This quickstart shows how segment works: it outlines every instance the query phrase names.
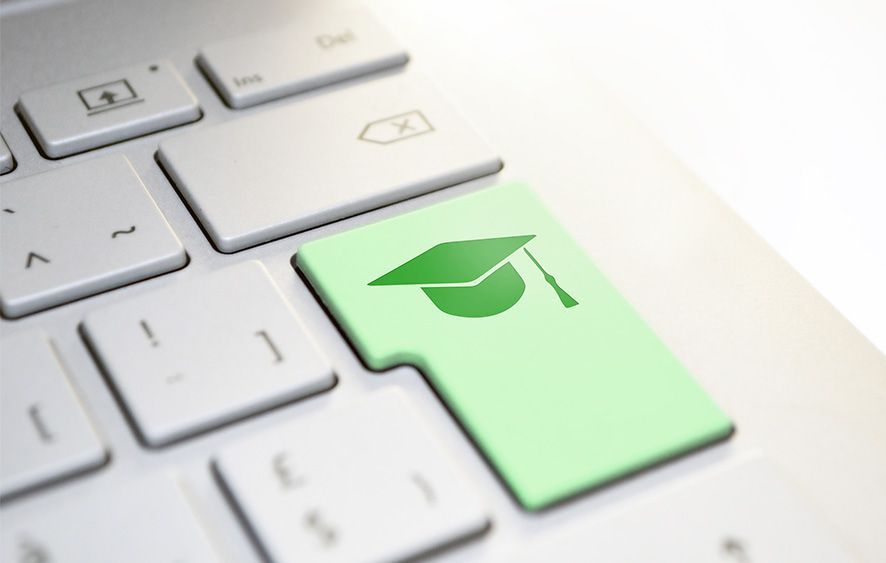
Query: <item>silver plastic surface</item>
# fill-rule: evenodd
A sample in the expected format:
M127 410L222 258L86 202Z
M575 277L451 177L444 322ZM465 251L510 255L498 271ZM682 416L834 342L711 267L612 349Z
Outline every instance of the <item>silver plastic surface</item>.
M182 270L18 320L0 320L3 335L40 327L54 339L116 462L76 481L24 497L0 509L2 516L23 520L117 487L131 487L139 475L172 469L186 486L219 551L235 562L260 560L208 469L213 456L228 444L332 408L347 408L374 390L394 386L404 392L488 508L494 531L481 539L440 554L437 561L472 563L499 559L540 542L571 522L608 519L611 510L625 510L677 483L692 480L751 451L762 450L860 560L875 560L886 551L886 502L886 452L883 448L886 360L858 331L595 82L571 64L553 25L542 29L521 2L454 0L445 4L407 0L377 0L371 11L410 54L411 63L402 72L420 71L430 76L505 161L502 173L402 202L229 255L217 253L153 157L160 143L177 135L307 101L378 79L371 75L235 112L225 105L193 61L200 48L217 41L270 30L331 9L332 1L123 1L4 3L0 27L3 52L0 109L3 134L19 164L2 182L92 158L84 154L53 162L41 157L12 107L23 91L152 58L170 58L200 103L205 115L199 122L96 150L95 154L126 154L192 259ZM737 423L738 434L727 444L657 469L539 515L521 513L416 369L403 367L381 375L367 372L310 291L294 274L288 260L302 243L511 179L527 180L593 259ZM340 383L330 392L268 412L158 452L141 447L78 332L78 325L89 312L250 259L261 261L333 366ZM577 560L594 537L572 544Z
M14 158L5 141L1 136L0 138L0 174L4 174L12 170L14 166Z

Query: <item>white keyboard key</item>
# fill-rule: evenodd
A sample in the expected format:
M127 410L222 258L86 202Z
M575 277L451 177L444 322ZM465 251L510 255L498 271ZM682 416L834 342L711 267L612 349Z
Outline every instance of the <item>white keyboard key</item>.
M17 108L45 154L51 158L58 158L198 120L202 116L197 101L171 63L162 59L118 69L23 93Z
M0 136L0 175L10 172L15 167L15 162L12 154L8 146L2 136Z
M747 563L770 562L793 563L848 563L855 560L835 539L814 513L790 488L767 462L759 458L700 477L691 477L689 482L630 506L609 517L602 516L594 522L579 522L544 539L529 548L524 548L501 559L502 563L527 563L541 561L605 561L615 563L651 561L666 563Z
M101 466L107 459L106 453L66 376L53 348L45 335L39 332L29 331L6 337L0 341L0 441L5 454L0 457L0 497L6 497L29 489Z
M321 563L399 561L484 532L489 522L475 495L434 440L400 391L386 390L352 406L289 423L226 448L216 459L216 467L224 484L248 522L270 560L277 562L313 561Z
M498 171L502 165L498 157L429 83L412 75L400 75L377 80L190 133L160 143L159 158L220 251L233 252L351 215Z
M188 282L176 284L102 309L88 315L84 323L86 336L124 401L146 443L152 446L161 446L260 411L330 388L336 382L330 366L319 354L287 303L262 266L256 262L245 262Z
M0 258L0 302L4 316L17 317L176 269L186 265L187 254L127 160L121 156L108 156L6 183L0 187L0 232L3 242L3 252Z
M80 495L76 501L54 503L49 510L28 512L25 517L3 514L0 552L0 560L12 563L53 563L57 562L90 563L204 563L218 561L205 532L201 527L178 484L166 476L138 479L122 490L111 488L98 494Z
M406 64L408 55L365 9L355 9L347 12L318 14L301 19L286 28L215 43L202 49L198 61L228 105L234 108L243 108L387 68Z

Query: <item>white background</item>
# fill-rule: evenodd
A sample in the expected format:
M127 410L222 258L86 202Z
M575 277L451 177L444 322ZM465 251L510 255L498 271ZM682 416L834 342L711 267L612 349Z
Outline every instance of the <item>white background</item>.
M591 0L584 2L530 2L524 8L536 12L538 25L554 30L576 62L615 93L707 183L882 351L886 351L886 2L879 0L746 0L729 2L713 0Z

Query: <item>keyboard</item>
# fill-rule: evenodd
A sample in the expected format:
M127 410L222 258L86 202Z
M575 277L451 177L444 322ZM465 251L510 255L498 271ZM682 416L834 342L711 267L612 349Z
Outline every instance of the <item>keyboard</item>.
M580 120L547 122L531 88L520 89L516 58L544 78L544 64L516 41L485 43L490 88L477 95L458 69L473 63L456 36L450 65L439 64L440 46L403 26L433 28L433 14L355 4L268 2L227 5L92 2L0 7L4 51L24 58L38 28L87 39L40 48L56 62L5 63L0 152L0 362L0 553L3 561L152 562L272 561L371 562L433 559L453 561L857 561L859 543L834 524L835 495L809 498L794 466L771 454L739 375L754 364L762 372L810 364L802 353L753 361L738 352L765 342L746 315L784 332L795 319L777 305L787 300L831 323L828 334L808 333L804 346L838 335L870 375L880 360L827 305L606 97L594 98L596 130L572 133L560 153L594 181L588 182L537 155ZM756 266L781 283L768 309L729 274ZM820 382L841 362L839 351L820 345L809 377ZM517 119L532 141L486 135ZM734 309L714 311L710 283L732 298ZM698 236L700 231L736 261L728 266ZM479 18L456 33L478 33ZM511 112L495 113L500 97ZM858 484L876 480L874 467Z

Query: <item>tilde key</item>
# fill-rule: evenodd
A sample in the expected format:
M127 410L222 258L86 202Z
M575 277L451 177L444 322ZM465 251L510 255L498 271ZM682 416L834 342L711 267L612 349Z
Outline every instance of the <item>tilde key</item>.
M381 370L409 363L420 369L525 508L535 510L728 437L734 428L727 417L544 207L528 187L510 183L303 245L292 261L316 291L370 369Z

